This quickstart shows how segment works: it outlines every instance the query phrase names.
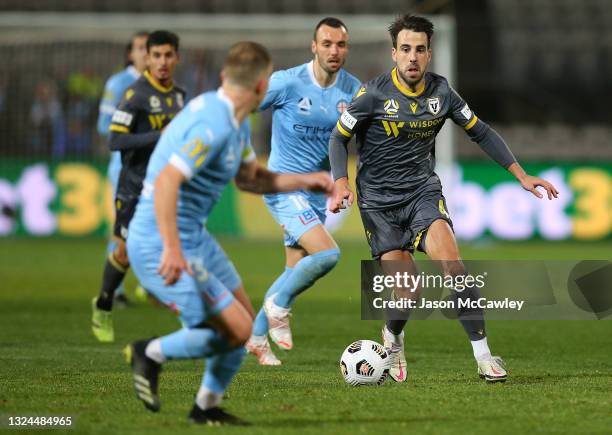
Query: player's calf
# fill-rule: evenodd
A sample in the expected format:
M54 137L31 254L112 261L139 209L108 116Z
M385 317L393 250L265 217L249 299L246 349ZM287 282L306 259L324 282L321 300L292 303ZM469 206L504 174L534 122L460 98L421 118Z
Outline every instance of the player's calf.
M340 257L340 251L337 247L317 252L307 256L298 261L294 267L291 273L277 293L274 300L275 304L283 308L289 308L292 304L297 296L310 287L319 279L333 269L338 262Z
M251 336L253 320L250 314L242 304L235 299L228 307L224 309L217 315L210 318L210 322L226 340L230 347L235 348L244 346Z

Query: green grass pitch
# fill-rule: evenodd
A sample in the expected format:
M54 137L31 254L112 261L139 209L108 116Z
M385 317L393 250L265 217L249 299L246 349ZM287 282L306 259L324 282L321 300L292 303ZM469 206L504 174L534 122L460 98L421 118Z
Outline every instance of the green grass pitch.
M129 372L119 350L131 340L172 332L178 325L171 312L147 303L115 312L116 344L102 345L95 342L90 330L90 299L98 290L104 251L103 240L0 240L0 416L5 426L8 415L70 415L76 417L73 433L248 433L271 434L314 433L318 434L403 433L610 433L612 426L612 323L608 321L489 321L487 334L494 353L504 356L511 376L506 384L487 385L478 379L468 339L457 321L410 322L406 335L409 381L400 385L388 380L382 387L346 387L339 373L338 360L345 346L357 338L380 340L380 322L359 320L359 259L369 258L365 243L340 243L344 253L339 266L298 300L292 317L296 348L289 353L277 351L284 363L280 368L260 367L250 355L229 390L224 407L255 424L247 431L236 428L205 428L188 425L186 418L202 374L202 361L171 362L165 366L161 381L162 411L151 415L134 396ZM464 258L581 259L611 258L612 243L529 243L464 245ZM222 241L235 262L256 305L283 265L281 242Z

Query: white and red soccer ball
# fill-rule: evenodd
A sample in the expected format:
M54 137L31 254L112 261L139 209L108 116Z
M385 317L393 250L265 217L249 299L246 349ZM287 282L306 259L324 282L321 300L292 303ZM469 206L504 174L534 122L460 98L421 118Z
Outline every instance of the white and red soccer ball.
M380 344L370 340L359 340L350 344L345 350L340 359L340 366L341 372L345 380L348 384L353 386L364 385L381 385L385 380L388 375L391 364L391 357L385 348Z

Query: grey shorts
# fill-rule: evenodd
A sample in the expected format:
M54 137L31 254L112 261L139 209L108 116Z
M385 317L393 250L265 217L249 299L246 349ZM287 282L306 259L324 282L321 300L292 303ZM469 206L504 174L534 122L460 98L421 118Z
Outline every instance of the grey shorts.
M401 250L413 252L417 249L425 253L425 240L429 226L438 219L446 220L452 228L452 222L448 213L446 203L439 180L426 183L423 188L414 192L406 203L394 208L384 209L360 209L362 221L373 259L378 259L382 254L394 250Z

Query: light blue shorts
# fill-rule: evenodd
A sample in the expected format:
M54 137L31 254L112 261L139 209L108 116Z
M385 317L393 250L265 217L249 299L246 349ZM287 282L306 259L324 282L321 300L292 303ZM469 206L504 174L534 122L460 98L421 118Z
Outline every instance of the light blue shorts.
M295 192L264 195L264 202L275 220L283 229L284 233L284 242L285 246L298 246L300 238L309 230L317 225L325 223L326 215L326 198L325 194L300 191Z
M145 240L141 238L133 236L128 237L127 247L132 269L143 287L161 302L175 312L179 317L184 327L194 327L221 312L233 302L234 298L232 291L239 287L241 283L240 278L235 268L215 239L208 232L204 231L198 243L189 248L183 250L183 254L194 272L193 276L183 272L179 280L171 286L167 286L158 271L162 250L158 241Z

